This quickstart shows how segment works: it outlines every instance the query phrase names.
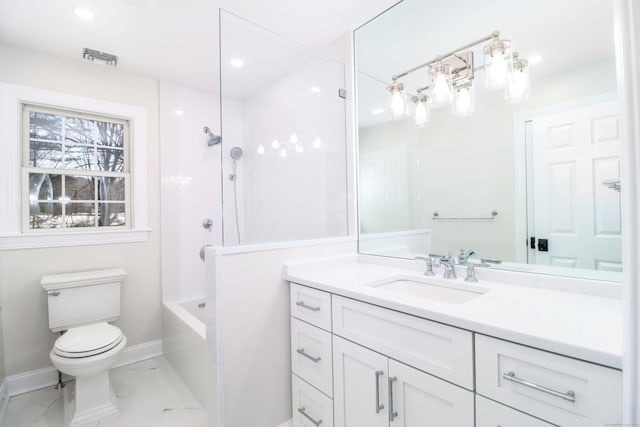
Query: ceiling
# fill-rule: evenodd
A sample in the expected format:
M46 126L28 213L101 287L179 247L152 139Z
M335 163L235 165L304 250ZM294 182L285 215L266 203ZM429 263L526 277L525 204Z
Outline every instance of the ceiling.
M218 54L219 32L219 7L316 50L322 50L346 32L359 26L396 2L396 0L324 0L320 2L309 0L57 0L0 0L0 43L38 51L61 57L81 59L82 48L86 47L115 54L120 58L117 69L214 93L218 93L219 77ZM96 17L91 21L84 21L75 16L73 10L77 7L83 7L92 11ZM264 47L249 41L243 46L254 45L254 53L246 51L245 55L264 54Z

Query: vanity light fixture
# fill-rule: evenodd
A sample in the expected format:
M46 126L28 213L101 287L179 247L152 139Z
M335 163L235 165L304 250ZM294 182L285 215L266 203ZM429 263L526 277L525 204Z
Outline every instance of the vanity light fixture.
M453 103L452 110L455 117L467 117L475 112L474 95L474 79L476 71L485 71L485 87L490 90L504 88L506 101L510 103L526 101L530 94L529 61L519 58L517 53L512 52L511 41L500 38L500 33L495 31L489 35L467 44L393 76L392 82L387 88L390 98L389 104L392 120L403 119L408 113L406 98L407 94L405 84L399 80L416 71L426 68L428 72L428 86L417 89L417 95L409 97L415 106L414 119L417 126L422 126L429 121L429 108L436 108ZM489 42L482 50L485 65L474 67L473 47Z

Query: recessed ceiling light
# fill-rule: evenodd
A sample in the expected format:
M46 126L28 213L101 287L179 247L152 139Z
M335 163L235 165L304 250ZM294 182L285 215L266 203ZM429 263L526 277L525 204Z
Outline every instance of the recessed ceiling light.
M74 9L74 11L75 15L80 18L84 20L89 21L93 20L95 16L94 15L91 11L85 8L78 7Z
M243 67L244 63L242 59L238 58L233 58L232 60L231 58L230 64L234 67L239 68Z
M314 93L320 93L320 88L316 86L312 86L310 89L311 92Z
M377 115L382 113L386 110L382 109L374 109L373 111L372 109L372 114Z
M542 58L541 55L537 54L535 55L533 55L528 58L528 62L531 64L535 64L541 61Z

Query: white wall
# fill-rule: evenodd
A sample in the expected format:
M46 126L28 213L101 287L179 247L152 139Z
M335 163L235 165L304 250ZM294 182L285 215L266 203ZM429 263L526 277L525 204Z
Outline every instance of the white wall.
M291 418L290 320L289 297L289 287L283 276L285 262L293 262L316 258L336 256L357 251L355 241L340 243L327 243L270 250L266 248L244 253L225 253L224 249L218 251L213 274L217 279L209 284L216 300L218 344L223 386L222 390L224 427L238 427L255 426L276 427Z
M167 301L203 298L205 294L205 265L198 255L202 245L222 245L220 146L208 146L203 127L208 126L214 134L220 135L219 97L203 92L162 82L160 86L160 137L162 266L163 299ZM201 224L206 217L213 220L212 231L207 231Z
M0 81L139 106L147 110L148 126L149 220L151 231L149 241L141 243L2 251L0 255L0 283L2 295L2 318L4 329L5 359L4 364L6 376L50 366L49 354L56 336L48 328L46 297L39 284L41 277L46 274L115 267L122 267L129 273L123 289L121 315L117 323L127 337L129 346L161 338L161 310L159 217L158 86L157 82L77 60L60 59L43 54L0 45L2 64L0 68ZM0 140L1 145L15 142Z
M612 61L604 61L543 81L533 82L531 99L524 103L512 105L503 102L502 91L486 93L476 97L476 112L472 117L456 118L452 116L448 107L433 110L430 123L424 129L417 129L407 122L394 122L361 130L359 142L361 160L367 160L394 146L404 163L396 165L398 188L381 188L395 197L378 196L380 205L374 211L369 203L361 214L367 232L373 232L417 228L430 228L432 232L433 251L439 253L460 248L472 248L482 257L515 261L515 205L513 115L599 94L616 92L615 67ZM442 216L465 217L488 217L494 208L499 214L493 222L435 222L431 220L434 210ZM360 189L364 192L368 188L366 168L360 170Z

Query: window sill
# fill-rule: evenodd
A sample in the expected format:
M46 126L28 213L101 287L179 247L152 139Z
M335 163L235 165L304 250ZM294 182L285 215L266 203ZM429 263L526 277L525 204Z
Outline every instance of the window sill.
M70 232L42 233L7 235L0 236L0 250L8 250L75 246L79 246L143 242L148 241L150 230L146 229L136 229L134 230L117 230L86 232Z

